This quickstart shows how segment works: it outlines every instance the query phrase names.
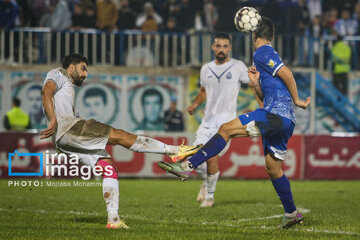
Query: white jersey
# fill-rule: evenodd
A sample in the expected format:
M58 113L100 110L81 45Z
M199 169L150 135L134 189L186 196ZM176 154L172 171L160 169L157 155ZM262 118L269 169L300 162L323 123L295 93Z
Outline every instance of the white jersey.
M205 88L206 94L206 103L204 115L201 125L210 128L218 128L223 124L234 119L237 115L237 102L238 94L241 84L249 82L246 65L242 61L231 58L230 61L220 65L216 65L214 61L207 63L201 68L200 79L201 86Z
M55 115L57 119L57 129L55 135L55 141L57 141L78 121L82 119L75 114L75 110L74 105L75 96L74 85L65 69L61 68L56 68L58 69L53 69L49 71L44 82L44 87L47 81L53 81L56 85L57 89L56 90L53 98Z

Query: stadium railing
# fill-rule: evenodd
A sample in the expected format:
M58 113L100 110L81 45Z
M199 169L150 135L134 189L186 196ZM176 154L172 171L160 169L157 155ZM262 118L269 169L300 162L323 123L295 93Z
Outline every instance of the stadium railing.
M49 64L54 63L59 64L64 56L71 52L79 52L88 57L92 65L128 66L143 67L159 67L198 66L213 59L211 48L212 38L212 33L176 33L144 32L135 30L127 31L116 31L110 34L94 29L86 29L79 31L54 32L49 28L16 28L8 32L0 31L0 64ZM333 46L334 38L318 38L289 35L278 35L273 44L286 63L295 67L312 67L322 71L331 70L331 57L328 50ZM232 33L233 45L232 55L236 58L240 58L250 65L252 61L252 43L250 34ZM359 69L358 53L360 40L360 36L346 37L352 48L352 69Z

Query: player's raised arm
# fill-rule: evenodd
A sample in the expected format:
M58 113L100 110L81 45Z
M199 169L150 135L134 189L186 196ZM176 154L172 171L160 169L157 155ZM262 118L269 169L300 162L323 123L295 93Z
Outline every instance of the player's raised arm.
M290 69L289 69L284 65L278 70L277 75L280 77L287 87L289 91L295 105L301 108L305 109L309 106L311 101L311 97L308 97L305 101L300 99L299 100L296 83L292 73Z
M57 122L56 117L54 110L54 106L53 97L57 88L56 84L52 81L47 81L45 85L42 90L42 102L45 112L47 119L48 117L49 123L48 128L40 132L41 138L39 139L44 139L50 137L55 131L57 126Z
M198 107L199 106L206 100L206 92L204 87L201 87L201 88L193 103L189 106L188 106L187 110L190 115L192 115L194 112Z

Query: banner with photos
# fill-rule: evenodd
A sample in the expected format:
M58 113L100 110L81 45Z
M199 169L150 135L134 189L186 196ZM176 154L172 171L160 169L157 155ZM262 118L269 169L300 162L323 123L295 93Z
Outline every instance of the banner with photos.
M46 124L45 117L43 112L42 107L41 91L43 86L43 82L46 76L46 73L24 72L11 72L11 89L8 90L11 91L11 98L17 97L21 102L21 109L28 113L31 121L32 128L37 129L46 129ZM4 99L4 101L11 101L11 99Z
M177 99L177 110L182 111L184 110L183 103L183 81L181 77L175 76L149 76L129 75L127 78L127 129L131 131L164 131L164 113L170 106L171 99Z
M183 90L184 82L182 76L156 76L134 75L94 74L89 74L81 87L75 87L75 111L84 119L94 119L112 126L112 127L119 128L130 131L164 131L164 123L163 114L170 106L171 99L177 99L177 110L184 111ZM21 108L29 114L33 129L40 130L47 128L42 106L41 92L47 72L9 72L5 71L0 73L0 116L3 118L6 112L11 109L12 98L16 97L21 100ZM4 79L9 79L4 86ZM0 130L4 130L1 123Z

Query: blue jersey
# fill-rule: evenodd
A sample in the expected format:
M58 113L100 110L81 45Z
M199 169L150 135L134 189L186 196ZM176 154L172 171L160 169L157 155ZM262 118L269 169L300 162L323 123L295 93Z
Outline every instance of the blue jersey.
M263 45L256 50L253 57L255 66L260 73L260 84L264 99L264 109L274 114L276 114L289 119L295 123L295 115L293 109L292 110L293 105L291 96L284 82L276 75L279 69L284 65L281 59L278 54L271 45Z

